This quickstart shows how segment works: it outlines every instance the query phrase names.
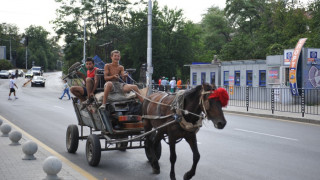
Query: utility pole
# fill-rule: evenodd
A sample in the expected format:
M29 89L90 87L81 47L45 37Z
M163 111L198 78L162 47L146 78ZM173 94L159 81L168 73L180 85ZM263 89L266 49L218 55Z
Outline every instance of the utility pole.
M88 19L83 19L84 21L84 37L83 42L84 40L83 51L83 58L82 63L85 63L86 53L86 20Z
M152 2L153 1L149 0L148 5L148 31L147 38L148 36L147 43L147 67L146 78L148 90L147 95L150 95L152 91L152 76L153 72L152 61Z
M27 50L28 52L27 48L28 49L26 45L26 71L28 69L27 66L28 59L27 61L28 58L27 57Z
M11 35L10 38L10 60L12 64L12 57L11 44Z

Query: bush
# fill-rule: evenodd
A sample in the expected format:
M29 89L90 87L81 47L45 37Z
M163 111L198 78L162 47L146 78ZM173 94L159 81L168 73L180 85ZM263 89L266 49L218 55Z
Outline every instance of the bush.
M0 70L8 70L13 68L12 63L11 65L10 61L6 60L0 60Z

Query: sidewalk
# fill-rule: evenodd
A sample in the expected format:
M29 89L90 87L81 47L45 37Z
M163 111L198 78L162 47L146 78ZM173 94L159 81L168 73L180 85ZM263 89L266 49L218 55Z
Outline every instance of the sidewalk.
M61 160L62 164L62 170L57 174L60 179L67 180L77 180L96 179L91 175L86 172L76 165L64 158L60 155L48 147L37 141L28 136L31 136L0 116L0 119L4 122L1 124L8 123L11 127L11 131L18 131L22 133L22 138L19 142L21 145L13 146L9 145L12 141L7 137L1 137L2 133L0 130L0 168L1 180L41 180L46 178L47 174L43 170L43 163L46 158L50 156L54 156ZM24 155L22 149L22 144L29 140L31 140L37 143L38 147L37 151L34 155L36 158L36 160L21 160Z
M262 117L272 118L285 120L301 122L307 123L318 124L320 125L320 115L318 115L304 114L304 117L303 118L301 113L283 112L278 111L274 111L274 113L273 115L271 110L265 110L249 108L249 111L247 111L246 107L229 106L225 108L223 108L223 111L227 113L231 113L247 115Z

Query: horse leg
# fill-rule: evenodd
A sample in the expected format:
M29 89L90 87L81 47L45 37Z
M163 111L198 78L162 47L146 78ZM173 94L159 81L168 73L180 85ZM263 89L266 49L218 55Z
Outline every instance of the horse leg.
M200 158L200 154L198 150L197 143L196 135L195 133L193 134L192 135L185 138L188 143L190 146L192 150L193 154L193 163L192 167L189 171L184 174L184 180L188 180L192 178L195 174L196 169L197 165L198 162Z
M151 139L152 143L151 152L152 156L151 165L153 169L153 173L156 174L160 174L160 167L158 161L158 159L156 155L156 148L159 142L160 144L161 142L162 137L163 139L163 134L161 134L158 132L157 132L154 137L152 141Z
M176 149L175 151L176 145L175 147L176 143L176 139L172 138L171 137L173 136L169 136L169 141L170 153L170 157L171 167L170 176L171 180L176 180L175 173L175 164L177 156L176 155Z

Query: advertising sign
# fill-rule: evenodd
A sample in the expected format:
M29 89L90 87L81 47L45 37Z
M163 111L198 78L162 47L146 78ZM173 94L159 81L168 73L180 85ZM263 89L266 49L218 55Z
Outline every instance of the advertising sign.
M289 76L290 86L291 92L293 96L298 96L299 94L297 84L297 70L298 62L301 51L301 50L307 39L308 38L301 38L298 42L294 50L292 58L290 63L290 67Z
M6 59L6 46L0 46L0 61L2 59Z
M318 64L317 61L319 61L320 57L320 49L313 49L309 48L307 54L307 64Z
M284 50L284 64L285 66L289 66L292 59L293 53L294 50L292 49L288 50Z
M234 94L234 76L229 76L229 94L232 95Z

